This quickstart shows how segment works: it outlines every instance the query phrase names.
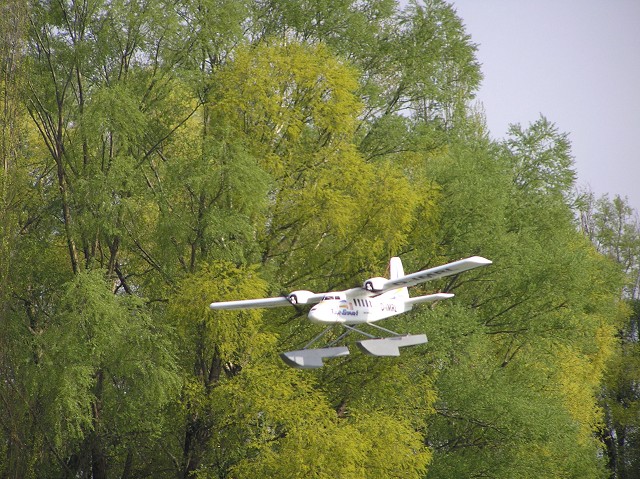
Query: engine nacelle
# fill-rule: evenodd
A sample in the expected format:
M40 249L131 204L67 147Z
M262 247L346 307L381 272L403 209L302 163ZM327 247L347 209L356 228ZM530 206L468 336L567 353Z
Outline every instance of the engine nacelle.
M385 285L388 280L382 277L376 277L368 279L364 282L363 287L365 290L372 292L382 291L384 289Z
M313 292L305 290L300 290L290 293L287 297L288 301L293 305L302 304L307 304L309 300L314 294Z

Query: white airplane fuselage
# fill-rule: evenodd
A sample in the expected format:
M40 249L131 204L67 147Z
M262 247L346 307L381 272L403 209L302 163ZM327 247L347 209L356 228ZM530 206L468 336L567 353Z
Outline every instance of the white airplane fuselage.
M358 296L348 298L335 292L335 296L329 293L326 299L312 307L307 316L311 322L322 324L356 324L371 323L403 313L412 309L411 305L406 304L405 300L394 298L392 294L384 294L377 296Z

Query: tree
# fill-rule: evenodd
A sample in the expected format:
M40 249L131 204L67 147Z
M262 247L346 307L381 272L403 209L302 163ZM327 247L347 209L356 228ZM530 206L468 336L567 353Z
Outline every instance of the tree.
M233 137L242 139L247 151L260 160L257 165L271 177L269 209L264 221L265 230L259 231L263 264L279 268L285 285L295 282L299 284L315 276L311 272L328 259L333 267L326 269L334 279L334 286L353 273L342 269L348 255L353 268L369 267L373 259L397 247L406 231L416 201L405 179L389 164L367 165L357 151L353 141L360 105L355 93L357 83L353 70L333 56L325 47L288 43L281 45L264 45L238 52L233 64L221 71L217 97L211 98L220 118L216 123L228 125Z
M638 340L638 253L640 246L637 213L629 206L628 201L617 196L612 200L606 195L596 199L593 193L587 192L580 197L580 225L583 233L600 253L614 261L625 275L625 284L622 294L625 309L623 318L618 325L618 341L615 354L608 363L608 368L602 385L601 402L605 412L605 418L602 430L603 440L607 446L608 466L614 477L621 478L633 477L640 468L636 451L638 443L638 416L637 412L639 393L637 386Z
M29 51L31 60L28 104L29 112L49 151L58 192L56 200L60 205L70 265L75 274L96 262L114 275L123 236L123 204L138 194L132 188L145 183L129 181L133 174L144 180L143 166L147 166L162 144L194 110L169 95L173 86L171 70L173 57L167 59L149 55L150 51L164 47L167 39L172 40L172 18L161 13L163 7L156 1L138 5L117 2L106 5L98 0L87 2L38 3L33 6Z
M637 299L640 286L640 268L639 264L640 250L640 226L636 212L630 207L627 199L616 196L611 201L607 194L596 200L592 192L585 192L580 199L580 223L582 232L588 237L600 253L611 258L620 264L628 278L628 283L624 291L630 298Z
M439 242L443 251L480 253L494 260L493 267L442 283L443 290L456 292L456 306L439 309L434 319L421 323L434 344L431 363L437 371L435 414L429 422L426 435L435 455L429 473L435 477L482 474L490 470L496 477L558 477L602 477L603 465L597 461L599 444L592 438L603 418L595 400L607 360L613 352L615 325L620 315L614 300L620 279L612 265L597 255L576 233L568 200L572 175L564 146L554 147L553 138L563 138L555 133L543 143L531 142L541 124L521 131L506 143L508 150L472 133L482 131L470 123L458 142L453 141L447 156L432 156L427 163L431 175L441 187ZM556 165L557 171L548 171L548 165Z
M142 301L134 297L114 295L101 270L78 274L66 288L50 324L41 337L41 357L34 371L35 379L29 396L41 404L49 403L40 426L50 434L56 446L53 454L64 461L58 465L65 474L77 476L106 477L109 470L117 466L108 459L121 453L123 474L136 467L138 461L148 464L140 452L148 438L158 434L162 426L160 413L164 405L175 398L178 382L174 353L163 326L149 316Z
M638 340L638 303L635 299L631 304L632 310L628 315L628 322L620 328L620 339L616 353L609 363L607 373L604 379L601 399L605 412L605 420L602 433L604 442L607 446L608 460L608 466L614 477L621 479L635 477L640 469L640 461L637 453L639 437L638 410L640 403L640 392L637 387L638 381L638 367L640 356L640 350Z
M533 123L525 130L519 125L510 125L506 145L508 149L514 171L514 181L519 189L534 193L538 192L550 196L559 195L567 200L574 185L576 176L573 166L573 160L568 134L559 132L556 126L543 116Z

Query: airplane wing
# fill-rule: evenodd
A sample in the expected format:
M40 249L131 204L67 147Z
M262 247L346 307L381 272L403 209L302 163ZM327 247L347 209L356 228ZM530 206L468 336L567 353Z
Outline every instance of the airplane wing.
M309 291L294 291L286 296L257 299L217 302L211 303L209 307L213 310L257 309L268 308L283 307L300 304L308 304L319 303L326 295L332 293L313 293Z
M428 281L460 273L477 267L492 264L490 260L477 256L465 259L400 277L395 279L373 278L364 282L364 288L372 294L378 294L393 289L413 286ZM268 308L283 307L291 305L320 303L325 298L342 293L347 297L358 296L362 295L362 288L354 288L341 292L315 293L304 290L294 291L286 296L267 298L232 301L214 302L209 305L211 310L229 310L255 308ZM420 302L433 301L446 298L437 294L426 297L415 298L412 302Z
M228 310L241 309L264 308L270 308L288 306L292 305L285 295L281 297L267 298L260 299L240 300L236 301L214 302L210 304L210 309L215 310Z
M429 281L438 279L463 272L478 267L492 264L492 261L479 256L472 257L460 260L440 266L417 272L394 279L385 280L381 283L377 283L373 280L369 280L364 283L365 289L377 292L383 292L397 288L414 286Z

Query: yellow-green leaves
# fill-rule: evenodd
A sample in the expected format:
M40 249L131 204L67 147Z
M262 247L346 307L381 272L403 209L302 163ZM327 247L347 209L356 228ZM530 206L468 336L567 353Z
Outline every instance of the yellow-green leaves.
M270 171L286 174L313 166L313 152L334 150L353 133L361 105L354 93L358 85L354 71L334 56L322 45L308 45L289 42L280 44L263 44L250 48L238 49L232 63L219 74L211 100L218 114L228 115L236 121L235 127L248 136L256 149L264 158Z
M225 363L240 365L252 358L260 357L273 342L273 338L264 331L261 320L262 310L212 311L207 306L213 301L220 301L247 298L261 297L265 295L266 284L254 269L237 268L231 264L218 262L210 266L205 265L198 273L187 275L179 284L175 294L170 300L169 313L178 326L180 334L186 339L185 349L197 351L205 357L216 355Z
M238 478L266 478L277 477L306 478L330 478L334 477L379 479L388 478L419 478L424 472L430 456L419 435L405 419L374 411L348 419L339 419L335 411L330 407L325 396L316 389L308 376L292 370L284 370L266 365L259 365L254 369L246 371L238 381L223 388L224 401L235 405L234 410L228 410L228 426L223 429L237 431L240 437L249 438L247 457L232 468ZM226 449L230 438L222 436L218 447Z
M259 166L273 179L268 199L268 212L264 220L264 229L258 228L263 263L274 263L286 267L281 275L285 281L313 279L308 274L327 261L334 263L330 268L343 278L351 276L351 271L341 271L347 264L354 270L371 267L380 258L397 251L406 241L408 231L414 221L414 213L421 201L415 188L393 163L382 160L374 164L366 162L356 147L355 139L362 105L356 94L358 83L355 70L332 54L322 43L313 45L290 42L270 42L238 50L232 62L215 76L210 106L213 121L226 125L229 137L241 142L256 159ZM286 268L296 265L295 270Z

